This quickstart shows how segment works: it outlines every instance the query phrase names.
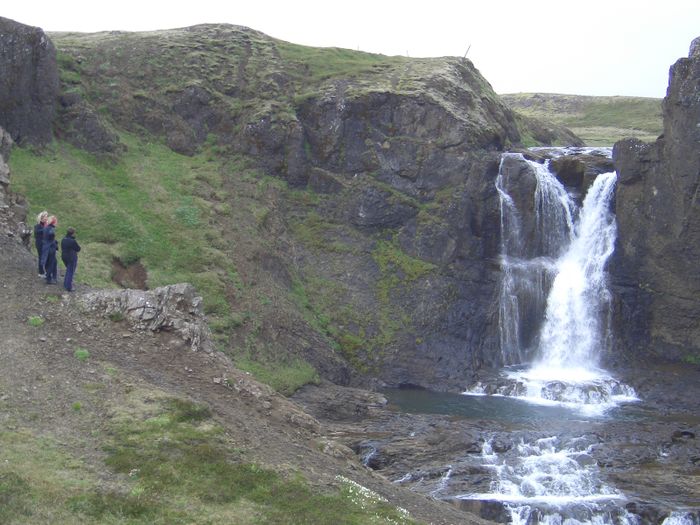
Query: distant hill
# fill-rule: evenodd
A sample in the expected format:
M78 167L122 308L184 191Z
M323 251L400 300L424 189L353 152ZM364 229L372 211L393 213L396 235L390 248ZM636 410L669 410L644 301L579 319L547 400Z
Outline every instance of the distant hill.
M515 111L529 117L533 117L565 126L585 141L587 145L611 145L618 140L628 137L635 137L645 141L654 141L662 132L661 99L651 98L616 96L604 97L533 93L500 94L502 100Z

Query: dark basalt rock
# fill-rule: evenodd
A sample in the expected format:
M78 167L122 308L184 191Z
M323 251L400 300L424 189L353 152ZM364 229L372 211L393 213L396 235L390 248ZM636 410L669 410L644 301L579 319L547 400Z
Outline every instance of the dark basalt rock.
M390 228L402 225L410 218L415 216L418 212L416 208L399 200L390 193L371 186L366 186L350 206L349 222L361 228Z
M92 107L79 93L72 92L63 94L58 98L60 102L56 124L56 135L77 147L92 153L105 154L118 154L124 150L125 146L120 143L118 135L112 131L104 121Z
M0 106L0 125L8 131L15 142L20 145L44 145L52 140L52 129L59 87L59 82L55 47L43 30L0 17Z
M335 194L340 193L343 189L343 184L339 179L331 173L320 168L311 168L308 183L309 188L318 193L325 194Z
M585 164L577 159L569 157L560 157L560 158L552 160L550 166L552 170L563 185L568 187L579 188L582 186L585 173Z
M700 93L700 47L696 38L689 57L678 60L670 71L670 83L663 104L664 133L653 145L634 140L621 141L615 145L614 156L619 182L617 192L616 210L618 225L618 239L611 266L616 307L615 316L615 331L619 336L619 344L632 352L650 352L673 359L687 358L696 359L700 356L700 326L697 321L700 317L700 209L698 189L700 185Z

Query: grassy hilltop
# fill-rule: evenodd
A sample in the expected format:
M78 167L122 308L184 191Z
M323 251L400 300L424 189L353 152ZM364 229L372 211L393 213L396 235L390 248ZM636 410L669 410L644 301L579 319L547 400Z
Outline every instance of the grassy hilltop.
M635 137L648 142L654 141L662 132L663 127L661 111L661 99L651 98L615 96L605 97L533 93L502 94L499 96L512 108L522 114L562 125L570 129L590 146L611 146L618 140L629 137Z

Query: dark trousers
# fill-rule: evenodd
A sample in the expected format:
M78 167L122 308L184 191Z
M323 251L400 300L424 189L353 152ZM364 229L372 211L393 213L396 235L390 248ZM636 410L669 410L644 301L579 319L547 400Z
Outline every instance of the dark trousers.
M41 274L45 274L47 270L47 263L50 249L42 247L39 251L39 270ZM55 259L55 254L54 257Z
M45 274L45 270L44 266L45 262L45 258L42 262L42 248L41 244L37 244L36 247L38 258L38 273L41 275Z
M63 260L66 267L63 286L68 291L72 291L73 287L73 279L77 266L77 259L73 260L74 261L69 261Z
M57 280L57 262L56 253L49 250L49 253L47 254L45 267L46 269L46 275L45 273L47 283L55 283Z

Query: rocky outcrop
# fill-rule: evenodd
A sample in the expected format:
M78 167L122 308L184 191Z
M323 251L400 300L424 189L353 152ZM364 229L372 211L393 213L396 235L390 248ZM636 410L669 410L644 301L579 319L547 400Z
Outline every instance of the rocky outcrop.
M52 140L52 128L59 85L55 46L41 29L25 25L0 17L0 94L0 125L8 131L16 143L38 145L46 144Z
M26 245L28 245L30 234L30 230L25 224L27 212L27 206L26 202L22 197L15 194L10 190L10 172L8 162L13 142L9 134L0 126L0 234L19 239Z
M664 133L654 144L647 144L634 140L626 140L615 144L614 156L619 176L616 209L619 233L612 268L617 306L616 321L621 344L631 352L641 349L672 358L700 359L700 271L698 265L700 258L700 101L700 38L693 42L689 57L680 59L671 67L668 91L663 103Z
M0 128L0 207L5 208L7 207L7 193L9 188L10 178L9 180L10 171L7 163L13 142L10 136L4 129Z
M516 119L523 134L528 135L538 143L547 146L585 146L584 141L570 130L564 126L521 114L516 113Z
M402 191L416 194L443 186L458 173L463 173L469 164L465 152L484 149L500 151L508 144L518 142L520 138L512 113L492 94L473 67L456 59L440 59L430 65L420 64L424 78L418 78L417 73L407 74L406 82L422 90L418 93L411 90L373 89L344 80L326 84L321 95L307 99L298 108L298 116L303 126L305 139L309 145L310 161L331 171L349 174L375 172L383 180Z
M117 154L124 150L124 145L120 143L118 135L110 129L105 121L84 98L79 92L63 92L59 98L58 117L56 123L56 134L58 138L64 139L75 146L91 153L102 154Z
M80 295L77 299L89 311L101 313L116 322L125 320L136 329L157 332L171 332L195 351L213 352L213 346L210 331L204 317L202 306L202 298L196 294L196 290L188 282L157 288L151 291L131 290L99 290Z

